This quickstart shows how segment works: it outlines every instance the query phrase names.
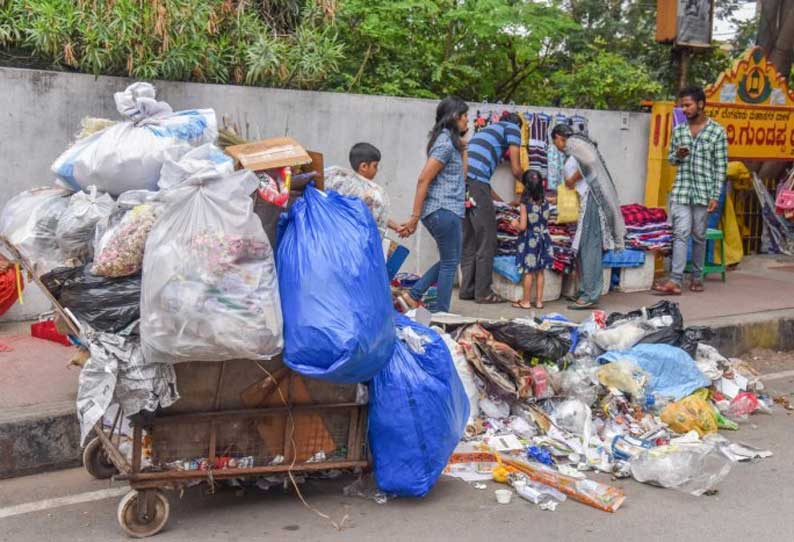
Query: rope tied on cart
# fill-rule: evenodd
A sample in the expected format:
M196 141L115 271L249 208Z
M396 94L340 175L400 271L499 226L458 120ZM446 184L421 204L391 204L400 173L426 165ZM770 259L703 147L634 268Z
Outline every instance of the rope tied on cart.
M293 453L292 461L287 471L287 474L299 498L304 506L309 510L318 516L328 521L338 531L342 531L346 523L349 519L349 514L346 512L339 522L334 521L329 515L322 512L308 503L302 494L295 478L293 474L293 470L297 461L297 453L294 451L298 448L294 437L295 431L295 423L291 406L282 392L280 383L271 372L268 371L261 363L257 362L257 366L275 383L275 387L283 404L287 409L288 421L290 429L289 437Z

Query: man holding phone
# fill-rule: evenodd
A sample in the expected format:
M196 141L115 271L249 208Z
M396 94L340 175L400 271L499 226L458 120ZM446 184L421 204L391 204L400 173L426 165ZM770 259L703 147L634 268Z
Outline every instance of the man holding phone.
M687 261L689 237L693 240L692 260L693 270L690 291L703 292L703 269L705 258L708 215L716 210L725 179L728 159L728 148L725 130L722 126L705 115L705 94L703 88L691 86L679 91L679 104L688 121L674 127L668 158L671 164L678 167L670 200L670 213L674 234L672 271L669 280L654 286L654 290L660 295L680 295L682 291L683 276Z

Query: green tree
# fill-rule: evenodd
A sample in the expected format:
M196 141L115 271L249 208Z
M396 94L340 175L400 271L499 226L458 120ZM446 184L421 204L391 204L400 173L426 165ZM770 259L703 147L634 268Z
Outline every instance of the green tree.
M524 101L533 97L534 88L568 32L575 30L576 25L557 7L540 3L504 0L347 0L342 3L337 16L337 24L346 46L346 59L337 82L337 89L356 92L436 98L448 94L458 94L467 99L487 98L493 101Z
M0 0L0 45L64 69L73 69L93 74L126 75L141 78L243 83L281 87L319 88L337 68L343 53L330 16L335 8L334 0L136 0Z
M642 100L658 94L663 86L657 81L653 80L646 70L630 62L622 56L616 53L602 51L597 54L578 54L573 57L572 67L568 70L558 70L552 77L556 94L554 101L561 106L570 107L580 107L596 109L636 109Z

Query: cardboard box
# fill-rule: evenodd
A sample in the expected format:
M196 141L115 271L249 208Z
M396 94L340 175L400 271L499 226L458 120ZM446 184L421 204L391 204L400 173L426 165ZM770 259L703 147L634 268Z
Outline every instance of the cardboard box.
M322 190L324 188L323 177L324 162L322 153L308 151L294 139L289 137L277 137L240 145L231 146L226 148L226 153L233 158L237 169L245 168L254 171L265 171L289 166L293 167L310 165L309 169L315 172L314 180L317 187ZM300 190L307 184L297 179L292 188ZM294 177L299 176L294 172Z
M235 159L236 164L240 167L255 171L259 171L288 166L296 166L311 163L311 158L305 149L293 139L288 137L282 137L262 140L257 142L227 147L226 152Z

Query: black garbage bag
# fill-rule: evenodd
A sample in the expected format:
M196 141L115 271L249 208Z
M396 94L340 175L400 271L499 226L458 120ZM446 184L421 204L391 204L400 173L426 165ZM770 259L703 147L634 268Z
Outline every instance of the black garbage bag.
M677 329L673 326L665 326L654 331L646 335L639 340L637 344L666 344L674 346L679 346L684 331L679 328Z
M62 306L69 309L80 321L85 323L95 330L113 333L119 332L140 318L141 273L127 277L113 278L94 275L89 272L90 264L72 268L58 268L42 276L41 279L44 285Z
M570 339L564 336L564 332L545 331L520 323L510 321L483 324L483 327L489 331L497 341L503 342L515 350L533 357L556 361L566 355L570 349L571 345Z
M708 341L712 339L714 335L713 331L710 327L704 326L692 326L687 328L682 332L680 342L677 346L687 352L694 358L696 354L698 343Z
M683 317L680 311L678 304L667 300L663 300L656 304L645 309L649 319L665 316L672 316L673 320L672 328L681 331L684 325ZM616 312L609 314L606 320L607 327L611 326L618 321L643 318L643 313L642 309L638 309L624 314Z

